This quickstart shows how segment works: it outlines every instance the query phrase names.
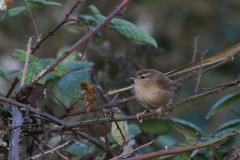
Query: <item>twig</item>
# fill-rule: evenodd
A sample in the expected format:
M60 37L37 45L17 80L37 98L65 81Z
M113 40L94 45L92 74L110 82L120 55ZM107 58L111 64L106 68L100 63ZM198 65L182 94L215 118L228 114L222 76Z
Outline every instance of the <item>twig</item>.
M49 94L53 96L64 108L66 113L67 109L66 106L63 104L61 100L48 90L46 90Z
M47 144L42 141L36 136L34 135L33 137L35 141L38 141L36 142L41 143L46 147L51 150L54 149L49 145ZM68 158L63 155L56 150L53 152L55 153L60 157L65 160L68 160Z
M86 55L87 50L88 40L86 40L86 43L85 41L84 46L82 54L80 58L81 61L83 57L85 55Z
M187 130L179 124L169 117L167 115L163 114L161 115L165 117L174 123L184 131L186 132L193 137L195 137L197 136Z
M196 37L194 37L194 47L193 45L194 49L193 59L191 63L194 63L195 61L197 50L197 46L198 40L200 37L200 35Z
M42 116L50 120L51 120L51 122L62 125L66 124L65 123L65 122L48 114L38 110L38 109L33 108L28 106L28 105L23 104L10 99L0 96L0 101L6 102L13 105L17 106L21 108L25 108L25 109L29 108L29 111Z
M104 95L104 96L108 96L112 95L125 91L133 89L134 86L131 86L117 90L111 91Z
M88 138L87 147L87 152L86 150L85 155L87 154L89 150L89 147L90 143L89 145L90 133L90 126L88 124L88 136L87 140Z
M90 108L90 112L96 111L101 109L104 108L108 108L112 106L113 106L129 101L134 99L133 95L132 97L125 98L114 102L102 105L96 107L92 107ZM78 110L63 114L56 116L60 119L62 119L66 117L80 114L87 113L86 109L81 109L83 110Z
M81 2L83 0L76 0L76 3L66 15L64 20L49 32L39 41L37 43L34 47L35 48L32 48L31 54L34 54L37 49L41 47L40 46L48 37L53 35L54 32L58 29L64 24L68 22L69 21L67 21L70 16L72 13L77 7Z
M209 51L207 50L205 50L201 55L201 62L198 75L197 81L194 93L195 96L197 93L198 88L200 81L202 70L202 66L205 53Z
M46 156L48 154L51 154L55 151L61 148L65 147L73 142L74 141L70 140L65 143L61 145L50 150L45 152ZM35 159L39 158L43 156L43 154L39 154L37 155L36 155L32 157L29 158L31 159ZM65 159L68 160L68 159L69 158Z
M204 142L199 144L191 145L190 146L176 149L166 150L162 150L155 152L138 156L126 159L127 160L132 160L149 159L155 157L157 157L165 155L178 154L182 154L184 152L191 151L197 149L203 148L209 146L210 146L218 142L229 138L233 136L238 135L240 130L235 130L237 131L232 131L232 132L214 139L209 141Z
M129 152L119 156L115 157L109 160L116 160L120 158L125 156L126 155L131 154L136 151L147 146L151 145L154 141L152 141L150 142L135 149Z
M105 146L100 142L94 138L93 137L89 137L89 141L91 142L100 148L105 151ZM80 135L81 136L82 136L87 139L88 138L88 134L85 134L87 133L77 131L76 133ZM114 157L116 155L110 150L107 151L107 152L110 156Z
M46 155L44 151L40 145L35 141L33 142L38 146L42 153L44 157L44 159L47 159Z
M6 96L6 98L9 98L14 89L18 82L19 82L18 77L16 77L14 81L11 86L11 87L8 92Z
M93 79L97 86L98 92L99 90L101 97L106 101L104 102L109 103L110 102L109 98L104 96L104 92L101 86L96 77L93 73L92 71L91 73L92 79Z
M107 128L107 123L104 123L104 127L105 139L105 145L106 143L105 151L106 153L109 149L109 146L107 134L107 130L108 126Z
M30 9L29 7L28 12L30 16L33 27L36 35L36 43L34 44L37 44L39 37L39 36L35 22L31 11L31 7Z
M27 46L26 58L24 67L23 72L22 78L20 86L20 89L23 88L25 79L26 78L26 74L27 70L29 57L31 49L32 38L29 38L29 40Z
M231 107L230 109L231 111L239 116L240 116L240 113L239 113L233 109Z
M109 23L114 17L117 13L123 9L126 4L130 2L130 0L123 0L123 2L117 7L115 9L106 19L93 29L84 36L77 42L67 50L53 62L41 72L30 82L27 85L24 89L23 92L29 87L34 85L35 84L48 73L51 71L61 62L69 55L81 45L83 44L93 35L99 30L105 26L105 24Z

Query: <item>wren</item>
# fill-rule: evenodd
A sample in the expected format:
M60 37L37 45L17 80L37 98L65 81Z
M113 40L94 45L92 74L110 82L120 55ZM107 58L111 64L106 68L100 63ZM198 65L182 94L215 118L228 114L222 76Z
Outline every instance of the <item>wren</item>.
M135 78L130 78L133 79L135 84L134 87L134 93L135 97L146 109L145 111L136 115L137 116L137 120L141 123L141 121L139 121L139 117L143 115L147 110L148 109L157 109L157 112L159 116L163 107L166 107L171 104L174 98L175 92L180 88L178 87L182 84L179 84L173 81L166 76L162 73L156 70L152 69L141 69L135 73Z

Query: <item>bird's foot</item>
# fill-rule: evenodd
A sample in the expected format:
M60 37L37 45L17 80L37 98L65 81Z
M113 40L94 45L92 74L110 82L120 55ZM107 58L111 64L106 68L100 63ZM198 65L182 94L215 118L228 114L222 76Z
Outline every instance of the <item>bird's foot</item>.
M146 114L144 113L148 110L147 109L141 113L136 114L137 120L139 123L142 123L142 119L138 119L144 115L142 114Z
M162 113L162 106L160 107L156 110L156 112L158 115L159 117Z

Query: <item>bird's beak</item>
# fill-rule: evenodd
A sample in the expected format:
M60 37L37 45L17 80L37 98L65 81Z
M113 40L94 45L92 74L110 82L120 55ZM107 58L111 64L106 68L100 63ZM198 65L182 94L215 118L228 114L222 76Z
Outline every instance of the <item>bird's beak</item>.
M134 80L136 79L133 77L129 79Z

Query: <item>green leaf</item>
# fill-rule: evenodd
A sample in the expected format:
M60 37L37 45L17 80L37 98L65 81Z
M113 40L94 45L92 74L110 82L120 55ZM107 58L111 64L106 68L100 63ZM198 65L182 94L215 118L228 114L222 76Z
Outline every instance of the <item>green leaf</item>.
M206 117L206 119L210 119L209 118L223 110L225 108L231 105L237 101L239 101L240 97L240 92L236 92L236 93L231 94L223 98L214 104L213 106L207 114Z
M1 20L2 22L4 18L5 18L7 14L7 12L2 13L4 14L0 14L1 18Z
M62 62L60 63L56 66L54 71L50 72L52 74L56 76L62 77L62 76L66 75L68 71L68 67L63 63ZM54 59L48 58L40 60L41 63L44 68L48 67L53 61L54 63Z
M40 0L25 0L26 3L29 8L43 7L51 5L62 6L63 6L63 5L59 3L46 1Z
M25 11L26 9L27 11L27 7L18 7L8 10L7 15L11 17L15 16Z
M88 147L87 143L89 142L85 139L84 138L83 142L81 141L77 141L81 144L75 144L77 143L72 144L67 150L69 152L75 153L76 155L76 157L69 158L71 159L69 160L74 160L85 155L87 151ZM94 143L93 145L90 141L89 149L88 153L91 153L95 151L96 149L94 145Z
M124 140L115 122L112 122L111 132L112 136L116 142L120 145L122 145L124 141ZM127 121L121 121L117 122L117 123L119 127L122 132L123 135L125 139L128 137L128 126ZM124 115L116 113L115 112L114 117L123 117ZM117 110L118 112L122 112L118 109Z
M26 51L19 49L15 49L13 53L11 55L12 58L18 61L20 61L25 62L26 58ZM27 62L31 63L33 62L37 62L40 60L36 57L31 55L29 55L29 61Z
M172 118L173 120L179 124L184 128L193 134L196 135L196 133L198 133L202 135L203 133L201 129L194 124L190 122L184 120ZM177 130L180 134L185 135L183 136L187 139L185 140L189 140L196 139L190 135L186 132L181 129L181 128L172 122L171 121L170 125Z
M135 136L139 134L140 132L141 134L141 131L137 124L130 124L128 127L128 135L132 135Z
M16 69L12 70L6 72L7 75L15 73L20 71L22 70Z
M138 29L136 25L132 24L132 23L125 20L115 18L111 20L109 24L109 27L114 29L121 34L128 38L130 38L140 42L143 42L151 44L157 48L157 44L156 42L150 35L143 31ZM94 14L94 18L95 18L100 22L104 21L106 18L106 17L101 15L97 8L93 5L92 5L88 7L90 8L90 9Z
M77 51L75 51L73 52L62 61L62 62L67 63L71 61L75 60L75 58L76 58L78 54ZM58 58L61 54L62 56L62 52L63 53L71 47L68 46L64 46L62 47L58 50L57 57Z
M85 21L85 22L89 22L97 24L97 22L95 18L89 15L84 15L80 14L82 15L78 16L78 20Z
M43 66L38 62L32 62L34 63L29 63L28 68L27 66L26 78L24 82L24 87L27 84L34 78L43 70ZM20 81L21 83L23 72L23 71L22 69L18 76L19 83ZM46 79L45 77L41 79L38 82L38 83L43 84L45 84Z
M94 64L93 62L83 61L73 61L66 63L67 67L71 70L81 69L88 68L92 67Z
M168 120L161 119L157 120L159 119L150 119L152 120L143 121L143 122L138 124L138 125L142 131L145 131L143 132L159 135L166 134L170 132L172 128L171 127Z
M230 128L237 127L240 123L240 119L237 119L233 120L226 122L223 124L218 128L217 132Z
M215 149L216 151L216 152L220 153L218 152L223 153L228 153L231 149L235 143L239 141L239 137L238 139L239 136L234 136L236 137L232 137L228 139L228 140L223 143L222 144L219 148Z
M80 83L81 82L85 80L90 80L90 74L88 69L83 69L81 70L73 71L66 75L61 78L58 84L58 85L61 90L63 94L71 98L76 99L79 97L81 92Z
M0 67L0 77L1 77L7 80L8 81L9 80L7 75L4 69Z
M58 77L54 78L52 87L52 92L57 98L61 100L61 101L65 106L69 106L71 101L73 100L73 99L69 97L64 95L58 86L58 85L60 78L56 78ZM61 105L59 101L55 98L52 96L51 96L54 102L60 105Z
M88 25L84 25L80 23L81 24L75 23L71 23L67 25L69 26L67 27L71 27L70 28L82 31L86 32L88 29Z

